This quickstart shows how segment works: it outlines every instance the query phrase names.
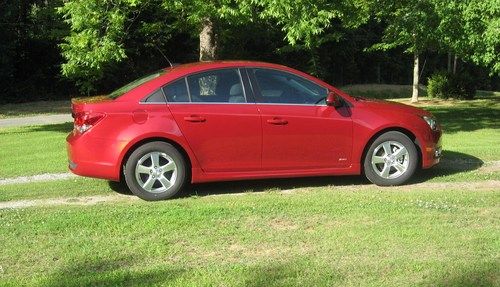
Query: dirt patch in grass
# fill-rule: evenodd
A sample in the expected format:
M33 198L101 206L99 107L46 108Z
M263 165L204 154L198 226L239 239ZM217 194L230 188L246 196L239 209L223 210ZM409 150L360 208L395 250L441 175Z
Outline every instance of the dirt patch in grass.
M83 206L90 205L95 205L101 203L105 203L121 201L131 201L140 200L136 197L117 194L116 195L100 196L73 197L67 198L40 199L38 200L24 200L14 201L0 202L0 209L7 209L12 208L12 209L33 207L46 206L73 205L79 205Z
M115 195L74 197L31 200L24 200L0 202L0 209L17 208L23 208L43 206L76 205L81 205L81 206L122 201L126 201L139 200L136 196L116 194ZM444 183L428 182L390 187L377 187L381 189L403 190L405 191L419 189L430 189L434 190L439 189L462 189L473 190L500 189L500 181L496 180L487 180L475 182L442 182ZM337 189L354 192L377 188L372 184L352 184L354 185L331 186L326 188ZM292 230L296 227L293 222L277 219L270 222L268 227L278 230ZM289 195L299 192L306 192L312 190L309 187L284 190L279 193ZM223 195L207 195L207 197L221 196ZM244 195L248 193L235 193L239 195ZM266 194L264 193L251 193L254 194ZM234 195L234 193L227 195Z
M488 162L480 168L479 169L480 172L486 173L495 172L499 172L500 170L500 161L490 161L492 162Z

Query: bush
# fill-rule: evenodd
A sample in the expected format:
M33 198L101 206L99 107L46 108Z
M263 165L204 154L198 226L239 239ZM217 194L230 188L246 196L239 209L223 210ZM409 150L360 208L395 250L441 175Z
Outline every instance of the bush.
M469 100L473 99L476 91L475 79L468 74L469 73L452 74L445 72L439 72L432 75L428 80L428 94L430 97L448 99L448 98L463 99Z

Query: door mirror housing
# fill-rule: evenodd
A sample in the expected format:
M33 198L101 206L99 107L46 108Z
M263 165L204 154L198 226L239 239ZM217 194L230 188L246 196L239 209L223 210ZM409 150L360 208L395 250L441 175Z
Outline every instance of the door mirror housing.
M336 108L340 107L342 106L342 102L340 96L333 92L329 92L326 98L326 105L328 106L332 106Z

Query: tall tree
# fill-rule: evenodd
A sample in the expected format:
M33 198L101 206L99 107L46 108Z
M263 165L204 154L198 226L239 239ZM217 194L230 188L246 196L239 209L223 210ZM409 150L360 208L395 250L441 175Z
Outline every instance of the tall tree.
M374 45L372 49L388 50L397 47L404 47L406 52L413 54L413 77L412 102L417 102L419 97L420 69L420 55L428 49L432 45L436 44L436 30L439 24L439 18L435 11L432 0L404 0L400 1L382 0L377 0L377 5L375 9L377 18L381 21L386 23L386 27L384 33L381 43Z
M241 0L237 1L229 0L178 0L174 1L168 0L164 0L163 7L167 10L176 15L178 21L184 29L198 34L199 44L199 60L202 61L214 60L218 58L218 46L220 34L220 26L222 23L231 25L240 25L251 21L252 11L252 5L251 1Z

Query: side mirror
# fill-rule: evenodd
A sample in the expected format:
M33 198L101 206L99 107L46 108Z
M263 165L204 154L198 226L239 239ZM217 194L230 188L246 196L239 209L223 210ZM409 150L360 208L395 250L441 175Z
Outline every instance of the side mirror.
M329 92L326 98L326 105L328 106L332 106L336 108L340 107L342 106L342 102L340 96L333 92Z

